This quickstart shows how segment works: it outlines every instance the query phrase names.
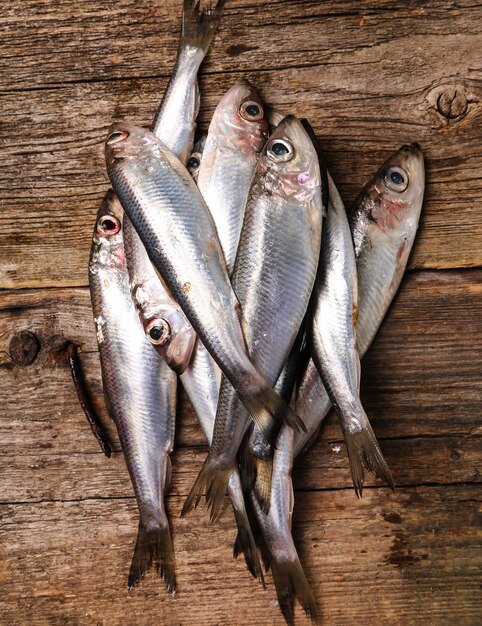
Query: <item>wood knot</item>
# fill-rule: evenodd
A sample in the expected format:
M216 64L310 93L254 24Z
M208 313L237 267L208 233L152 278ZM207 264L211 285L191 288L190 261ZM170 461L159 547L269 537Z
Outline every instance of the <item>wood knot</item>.
M463 89L459 87L447 86L439 95L437 99L437 109L440 114L448 119L456 119L466 114L468 107L468 101Z
M36 358L40 350L40 343L37 337L33 333L26 331L22 331L22 332L15 334L12 338L9 345L9 353L11 358L17 365L26 366L31 365Z

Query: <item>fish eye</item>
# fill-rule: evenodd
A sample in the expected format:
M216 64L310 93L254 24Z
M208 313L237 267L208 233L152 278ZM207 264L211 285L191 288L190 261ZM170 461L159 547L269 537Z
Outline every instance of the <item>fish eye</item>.
M98 234L109 237L114 235L118 233L121 229L121 225L119 219L112 215L108 214L103 216L98 220L97 227Z
M107 139L106 143L110 145L117 143L126 139L129 135L130 134L126 131L117 130L110 133Z
M161 318L157 318L150 321L146 328L146 333L151 343L155 345L164 345L170 340L171 336L171 329L169 323L165 319Z
M242 118L248 121L258 121L262 120L264 116L264 112L262 107L259 103L249 100L242 103L239 112Z
M187 166L189 170L193 170L198 168L200 165L200 160L196 154L193 154L189 159L187 163Z
M288 161L292 159L294 154L294 150L292 144L285 140L279 139L276 139L269 141L266 150L268 157L272 160L278 162L284 162Z
M409 179L407 172L401 168L394 166L387 169L384 178L385 183L389 189L400 193L404 191L408 187L408 183Z

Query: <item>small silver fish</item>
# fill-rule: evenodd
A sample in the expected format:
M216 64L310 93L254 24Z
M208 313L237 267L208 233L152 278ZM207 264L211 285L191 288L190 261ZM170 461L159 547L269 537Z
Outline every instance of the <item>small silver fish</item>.
M116 425L136 497L140 515L139 529L128 581L129 590L141 580L154 559L158 563L160 573L164 578L167 589L173 594L176 589L175 561L164 503L164 494L169 485L171 472L170 455L173 448L176 404L176 375L156 353L147 339L139 319L131 296L122 236L122 208L112 190L106 196L97 216L89 267L90 289L101 363L103 385L109 411Z
M393 489L393 480L361 402L359 395L361 368L356 339L356 328L358 304L356 263L348 221L343 203L333 182L329 176L329 205L323 234L320 267L312 298L313 310L311 321L312 356L337 414L346 444L354 487L357 494L363 489L364 477L364 466L381 478Z

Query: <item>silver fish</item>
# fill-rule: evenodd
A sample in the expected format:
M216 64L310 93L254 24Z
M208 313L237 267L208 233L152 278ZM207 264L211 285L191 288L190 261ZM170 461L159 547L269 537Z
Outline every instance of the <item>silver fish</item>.
M267 138L268 132L268 125L261 100L248 81L240 79L224 96L216 108L211 121L198 175L198 186L215 222L221 246L225 255L228 274L232 274L242 226L245 207L259 155Z
M357 344L360 357L364 355L371 343L399 287L417 231L423 200L425 181L423 154L418 143L408 146L403 146L388 159L365 186L349 211L348 218L354 244L358 281ZM307 434L295 437L295 452L297 453L306 446L310 433L314 432L331 405L314 363L311 359L298 388L296 406L307 427ZM387 180L394 171L405 179L398 192L387 185Z
M126 123L112 125L106 143L106 163L111 182L146 249L151 260L189 320L197 334L236 390L255 421L261 424L268 437L272 430L272 424L280 419L299 428L301 423L253 365L247 353L239 303L231 286L213 220L194 182L181 162L149 131Z
M354 487L357 494L363 489L364 477L364 466L382 479L393 489L393 480L361 402L359 392L361 369L356 337L357 308L358 304L356 263L348 221L343 203L333 182L329 176L329 203L323 236L319 271L312 297L313 310L311 321L312 356L337 414L346 444Z
M197 79L198 70L204 58L216 30L222 14L225 0L217 0L214 7L210 6L201 12L199 0L184 0L183 7L181 36L174 70L151 128L152 132L163 141L182 162L186 162L192 149L200 100Z
M299 121L289 116L278 127L269 140L260 158L247 205L232 281L243 310L246 340L251 358L270 383L275 383L294 342L307 307L316 273L321 239L321 197L319 168L312 144ZM228 480L236 465L236 456L250 419L229 382L224 378L221 387L212 445L207 458L184 507L184 513L199 498L205 487L212 520L217 520ZM276 425L268 440L273 441L279 430Z
M170 455L173 447L176 403L175 387L177 383L175 374L158 356L146 338L131 297L122 236L122 209L112 190L107 195L97 216L89 267L90 290L97 334L104 390L110 414L115 422L135 493L140 515L139 529L128 581L130 589L138 583L154 560L158 562L159 570L169 591L174 594L176 587L175 562L168 523L164 507L163 495L169 485L171 472Z

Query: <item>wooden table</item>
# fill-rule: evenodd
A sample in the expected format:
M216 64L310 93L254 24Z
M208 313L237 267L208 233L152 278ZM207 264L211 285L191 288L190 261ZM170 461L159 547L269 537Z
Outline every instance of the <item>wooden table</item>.
M347 204L368 177L402 142L420 141L427 159L427 192L420 231L403 287L364 363L363 399L398 486L394 495L372 480L359 501L351 488L347 461L337 424L330 418L316 446L296 465L296 501L293 532L309 579L315 591L323 625L481 624L481 441L482 245L481 38L482 7L468 0L289 1L231 0L202 72L200 128L205 128L221 94L240 76L252 81L266 102L310 120L321 139L331 172ZM266 592L231 555L235 529L228 505L218 525L209 527L203 507L182 521L180 509L207 449L185 401L180 414L172 487L168 500L178 566L179 594L172 600L153 570L132 594L126 591L126 579L137 528L136 506L118 443L110 461L101 455L74 395L69 369L59 351L68 339L82 345L82 361L107 428L116 437L102 405L100 375L88 290L87 262L95 215L108 184L104 167L102 141L113 118L149 124L175 61L181 2L153 0L85 1L13 0L2 3L0 96L2 100L0 246L0 624L219 625L283 624L270 576ZM21 332L33 333L19 346ZM298 623L308 623L297 608Z

